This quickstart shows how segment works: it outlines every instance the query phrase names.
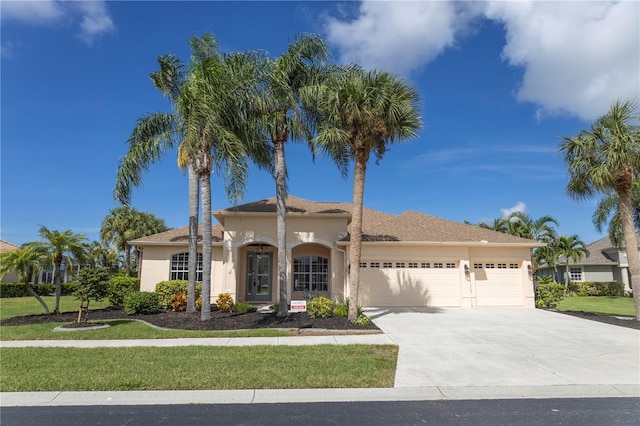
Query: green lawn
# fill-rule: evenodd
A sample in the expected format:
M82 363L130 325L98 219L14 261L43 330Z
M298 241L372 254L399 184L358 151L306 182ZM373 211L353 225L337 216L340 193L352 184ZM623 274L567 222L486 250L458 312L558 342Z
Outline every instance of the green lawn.
M16 316L35 314L44 314L44 310L38 301L33 297L20 297L18 298L0 298L0 320ZM60 311L65 312L73 311L77 312L79 307L79 301L75 300L73 296L62 296L60 300ZM105 299L101 302L92 302L89 309L96 309L110 306L109 301ZM55 296L44 296L43 299L52 312L55 305Z
M3 348L0 360L0 391L108 391L141 390L276 389L313 388L362 388L393 387L398 347L390 345L318 345L314 346L190 347L160 348L146 347L114 348Z
M581 297L566 297L557 305L556 309L560 311L570 311L587 312L605 315L628 316L635 317L635 311L634 300L630 297L608 296L585 296Z

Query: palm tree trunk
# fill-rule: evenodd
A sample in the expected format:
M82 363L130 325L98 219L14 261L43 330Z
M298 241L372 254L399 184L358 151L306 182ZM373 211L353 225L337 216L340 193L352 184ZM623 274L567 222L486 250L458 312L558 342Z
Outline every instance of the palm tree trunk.
M349 300L349 305L348 320L357 320L359 300L358 294L359 288L359 268L361 256L362 228L362 221L364 186L366 167L366 156L358 152L356 156L354 170L353 199L349 257L350 271Z
M36 298L40 304L41 304L45 311L45 314L50 314L48 307L40 295L38 295L28 281L25 281L24 284L29 294Z
M640 322L640 288L635 288L640 286L640 256L638 250L638 245L633 220L632 211L631 184L631 179L629 179L629 185L616 185L616 190L619 197L619 207L623 230L625 246L631 279L631 283L636 312L636 320Z
M60 314L59 305L60 307L61 287L61 265L62 259L55 259L54 264L54 275L55 295L56 299L55 303L55 307L53 313Z
M196 312L195 299L195 289L197 260L197 242L198 220L199 207L198 204L198 197L199 187L198 178L192 166L190 164L188 167L189 193L189 240L188 277L187 305L186 312L191 313Z
M284 142L274 142L276 192L276 204L277 236L278 277L279 299L279 310L277 316L282 317L286 316L288 312L287 282L286 257L286 167L284 147Z
M211 307L210 303L211 291L212 239L212 225L210 172L200 175L202 194L203 228L203 271L202 292L201 321L210 320L211 316Z
M131 268L130 265L131 260L130 257L130 248L129 244L125 241L124 243L125 263L125 273L127 277L129 277Z
M566 297L568 289L570 275L569 268L569 259L568 257L566 258L565 269L566 269L565 274L565 285L564 289L563 296Z

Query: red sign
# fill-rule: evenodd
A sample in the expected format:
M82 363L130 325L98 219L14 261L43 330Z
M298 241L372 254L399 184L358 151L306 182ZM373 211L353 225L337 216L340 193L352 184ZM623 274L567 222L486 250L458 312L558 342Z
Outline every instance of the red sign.
M296 301L291 300L291 306L290 311L293 312L306 312L307 310L306 304L306 300Z

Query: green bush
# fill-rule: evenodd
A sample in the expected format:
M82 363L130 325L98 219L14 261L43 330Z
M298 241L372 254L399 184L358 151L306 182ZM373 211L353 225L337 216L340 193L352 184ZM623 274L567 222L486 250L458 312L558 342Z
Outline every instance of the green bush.
M335 303L334 314L335 315L339 317L346 317L348 316L349 304L349 298L345 298ZM364 315L363 314L363 310L362 306L358 306L358 316Z
M109 284L109 291L108 298L112 305L117 306L123 306L126 295L140 291L140 280L137 278L128 277L121 275L110 278Z
M127 315L144 314L154 314L159 312L160 303L158 295L153 292L138 292L134 293L131 293L124 297L124 311Z
M368 326L371 322L370 318L367 316L363 314L359 314L357 318L351 322L354 324L364 326Z
M580 296L623 296L624 292L624 284L619 282L597 282L592 281L588 282L570 282L568 288L568 292Z
M66 283L62 283L61 286L61 296L64 296L73 295L77 288L77 283L75 282L68 282ZM53 293L55 290L55 286L54 286L52 291Z
M240 302L241 303L237 303L233 306L233 310L237 312L242 312L247 313L254 312L258 311L256 307L249 304L248 303Z
M9 282L0 282L0 297L4 298L23 297L28 295L25 285L23 283Z
M156 284L155 291L158 295L162 309L169 309L171 306L171 301L176 294L188 294L188 281L184 280L171 280L169 281L163 281ZM201 294L202 287L201 283L196 283L196 300Z
M314 318L318 317L323 318L327 318L332 316L335 305L332 300L322 296L320 296L312 299L307 302L307 312L310 318Z
M225 293L220 293L216 301L216 304L219 310L223 311L230 312L234 305L234 302L232 296L227 292Z
M43 296L47 296L55 293L55 286L54 284L46 283L41 283L39 284L35 284L33 285L34 289L38 295ZM26 286L25 288L25 293L26 291Z
M564 289L564 285L557 283L552 283L548 284L539 284L536 293L536 298L535 303L536 307L541 308L552 309L556 307L557 303L563 299Z

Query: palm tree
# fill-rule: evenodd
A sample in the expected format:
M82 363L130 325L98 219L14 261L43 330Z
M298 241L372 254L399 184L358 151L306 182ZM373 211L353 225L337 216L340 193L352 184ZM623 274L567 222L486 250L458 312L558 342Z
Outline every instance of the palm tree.
M50 230L42 225L39 230L39 235L44 241L34 243L35 249L44 252L44 258L43 262L52 264L54 267L54 278L56 302L53 313L59 313L59 307L61 291L61 267L63 260L67 268L71 268L74 262L79 259L83 259L85 255L85 244L86 238L84 234L75 234L70 229L62 232L55 230Z
M632 286L640 285L640 257L633 219L632 184L640 169L640 128L638 124L637 103L629 101L617 101L611 106L610 110L593 124L590 130L582 130L575 136L564 137L560 147L570 175L567 191L570 196L577 199L589 199L597 194L613 190L618 196L619 209ZM634 290L633 294L636 308L636 319L640 322L640 291Z
M108 245L113 243L117 249L124 253L125 259L125 272L128 277L131 271L131 247L128 241L168 230L163 220L150 213L142 212L128 206L122 206L111 210L102 223L100 233L103 245Z
M608 235L614 247L621 248L623 245L624 236L623 235L621 219L619 209L619 199L614 190L608 190L599 202L593 215L592 220L598 232L602 232L606 224L608 224ZM640 179L634 178L632 185L632 194L633 216L634 227L636 231L640 231Z
M259 125L266 139L270 139L273 146L273 162L275 167L276 203L279 303L279 316L287 316L286 231L286 221L287 171L285 157L285 143L290 139L312 142L312 126L306 113L300 102L300 91L303 87L313 84L318 73L318 65L328 58L328 49L326 43L317 35L301 35L288 45L285 53L274 59L267 59L265 63L265 79L258 103Z
M570 279L570 275L569 260L573 260L575 264L582 256L587 256L590 254L585 244L577 235L565 236L563 235L558 238L556 248L557 246L557 257L563 257L565 261L565 284L564 295L566 296Z
M15 250L7 251L0 253L0 277L4 277L5 274L12 271L16 273L20 282L24 284L29 294L36 298L43 308L46 314L50 313L48 307L42 298L35 291L30 282L32 276L41 268L43 255L43 251L33 244L28 243Z
M359 276L359 268L361 253L363 197L366 169L371 153L375 155L377 161L381 160L389 144L416 137L421 125L419 113L419 96L416 90L397 76L386 72L366 71L355 64L336 73L323 84L306 94L307 100L316 99L318 111L318 127L317 142L319 147L330 155L342 171L351 159L354 161L353 202L349 255L350 261L349 319L353 320L357 318Z
M530 239L541 242L551 242L557 233L551 224L558 226L558 221L551 216L547 215L541 217L537 219L533 219L530 215L522 212L514 212L505 219L506 225L506 232L512 235Z

